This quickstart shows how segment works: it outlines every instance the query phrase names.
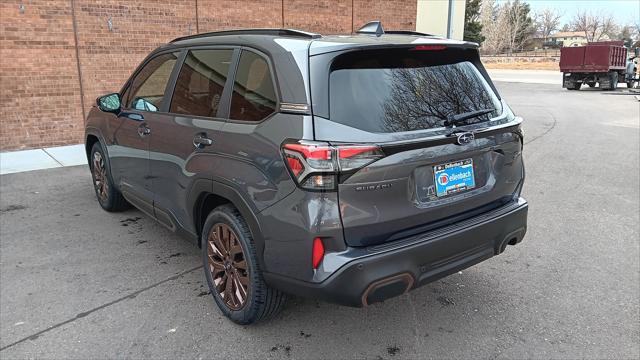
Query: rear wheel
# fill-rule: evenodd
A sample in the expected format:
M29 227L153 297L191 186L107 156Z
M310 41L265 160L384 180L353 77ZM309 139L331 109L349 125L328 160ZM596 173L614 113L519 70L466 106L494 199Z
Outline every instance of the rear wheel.
M581 82L575 82L568 86L567 85L567 89L570 90L579 90L582 84Z
M129 205L120 192L113 184L108 159L105 154L100 143L96 142L93 146L91 152L91 160L90 164L94 189L99 203L103 209L111 212L115 212L125 210L129 207Z
M608 90L615 90L617 87L619 77L617 72L613 71L608 74L610 82L610 88L609 86Z
M631 89L631 87L632 89L634 85L634 81L627 81L626 84L627 84L627 88Z
M206 278L213 298L223 314L236 323L245 325L269 318L277 314L281 309L285 301L285 295L279 291L271 288L264 282L261 270L257 258L255 245L251 234L246 223L235 207L231 205L223 205L213 210L208 216L203 228L202 242L203 258Z

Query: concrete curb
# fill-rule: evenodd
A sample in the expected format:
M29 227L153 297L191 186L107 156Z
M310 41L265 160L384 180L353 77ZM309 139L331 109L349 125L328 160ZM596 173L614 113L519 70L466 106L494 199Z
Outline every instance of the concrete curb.
M4 152L0 152L0 175L29 171L87 164L86 155L83 144L35 149L18 151Z

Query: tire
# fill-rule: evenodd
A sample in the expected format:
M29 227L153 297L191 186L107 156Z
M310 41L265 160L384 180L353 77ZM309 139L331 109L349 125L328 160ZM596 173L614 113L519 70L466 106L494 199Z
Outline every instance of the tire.
M608 76L609 76L610 84L611 84L608 90L614 90L617 88L618 80L619 77L617 72L610 72Z
M631 89L632 87L633 89L634 81L627 81L626 84L627 84L627 88Z
M111 212L118 212L128 209L130 206L118 189L114 186L109 163L108 158L105 154L100 143L96 142L91 149L90 166L95 193L101 207L105 210Z
M572 86L568 86L567 89L570 90L579 90L581 87L582 83L580 82L574 82Z
M201 242L205 277L214 300L221 312L232 321L238 324L246 325L270 318L278 314L282 308L286 300L285 294L268 286L264 281L252 235L245 221L236 208L231 205L223 205L214 209L208 216L203 227Z

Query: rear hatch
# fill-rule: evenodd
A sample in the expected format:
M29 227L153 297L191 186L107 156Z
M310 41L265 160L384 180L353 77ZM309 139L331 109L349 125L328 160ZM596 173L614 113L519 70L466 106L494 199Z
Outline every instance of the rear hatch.
M454 223L504 205L518 197L523 177L521 119L516 117L500 98L480 62L476 49L441 45L408 46L347 50L311 56L310 67L315 140L337 149L336 183L345 238L349 246L371 246L419 236L428 231ZM348 162L353 154L357 161Z

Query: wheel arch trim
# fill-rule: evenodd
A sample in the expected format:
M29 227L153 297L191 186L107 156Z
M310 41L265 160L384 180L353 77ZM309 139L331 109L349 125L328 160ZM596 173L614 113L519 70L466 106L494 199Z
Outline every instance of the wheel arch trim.
M84 139L85 151L87 158L88 163L90 163L90 154L91 149L87 147L87 141L90 136L95 136L98 140L102 147L102 149L106 156L109 161L109 155L106 142L101 132L98 128L92 127L87 127L85 131Z
M260 265L264 269L263 253L264 251L264 240L260 226L256 216L256 211L251 208L249 204L235 188L217 181L206 179L197 179L194 182L190 192L188 201L192 208L191 218L198 236L198 245L202 247L202 226L205 225L200 223L201 211L204 201L208 195L213 195L221 197L229 201L229 203L236 207L246 222L253 238L256 248Z

